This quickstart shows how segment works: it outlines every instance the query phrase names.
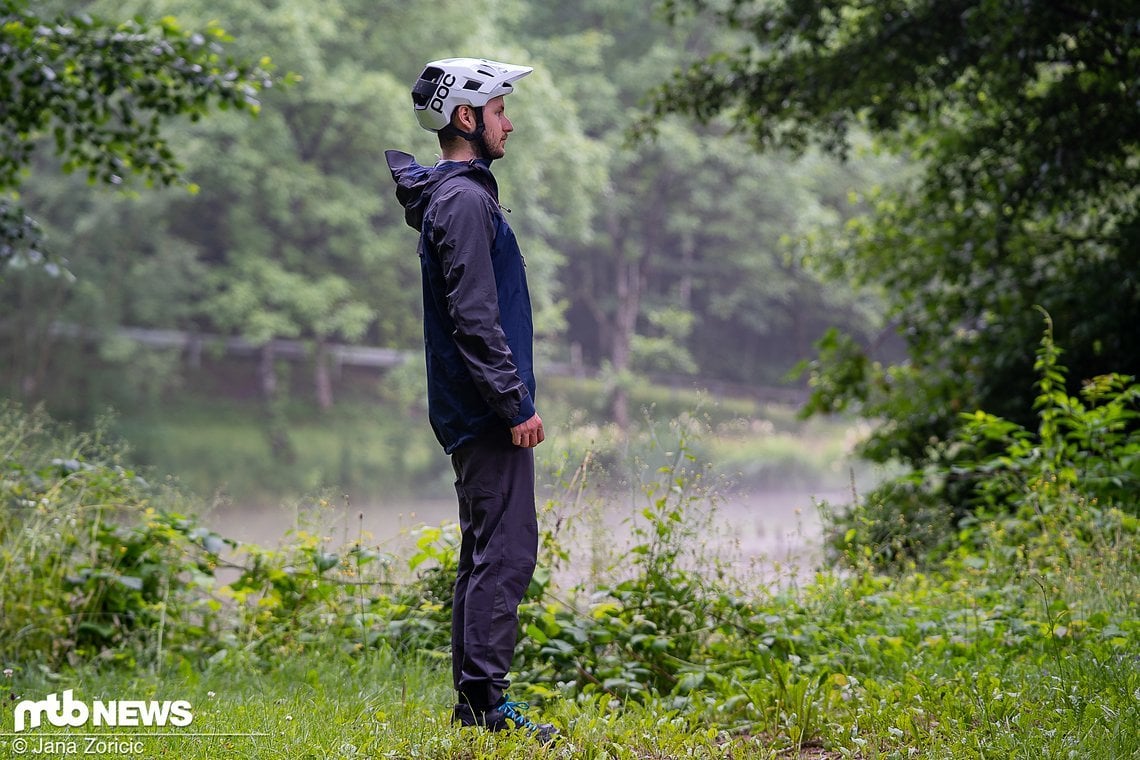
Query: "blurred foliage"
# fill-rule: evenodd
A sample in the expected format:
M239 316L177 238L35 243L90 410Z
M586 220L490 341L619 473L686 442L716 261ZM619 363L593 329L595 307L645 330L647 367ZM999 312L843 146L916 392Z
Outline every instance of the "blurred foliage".
M0 6L0 48L3 52L0 98L5 104L0 116L0 263L44 263L36 224L23 217L18 192L33 164L33 154L42 137L50 136L65 172L84 171L90 183L120 185L136 174L150 184L169 185L182 180L182 167L169 143L168 122L181 115L196 120L216 108L258 112L260 92L274 83L270 59L247 63L226 55L227 34L217 25L206 25L202 31L185 31L172 16L151 24L138 19L115 22L84 14L52 14L21 0L5 0Z
M705 28L709 18L744 41L733 49L719 45L659 90L648 128L666 113L687 113L704 122L724 113L763 148L801 151L814 144L841 156L854 155L855 138L869 130L884 150L901 154L922 170L897 189L866 196L869 211L851 222L844 233L806 244L805 251L831 279L877 290L886 298L889 318L908 348L906 361L896 361L854 332L827 337L810 369L817 410L854 409L884 422L863 449L879 462L896 457L921 468L963 423L960 414L980 407L1024 425L1033 420L1032 366L1021 347L1034 341L1037 304L1051 312L1070 361L1069 391L1098 374L1140 372L1140 334L1133 327L1140 313L1138 189L1140 185L1140 29L1134 7L1127 3L936 2L833 0L823 3L673 0L666 5L675 24Z
M212 531L178 490L146 480L124 462L124 451L101 427L90 433L76 433L38 412L5 403L0 408L0 643L0 662L37 663L50 669L94 663L118 667L162 667L171 663L202 667L222 661L261 665L330 638L329 620L336 619L335 634L350 653L385 642L404 647L437 646L448 625L428 623L427 614L450 604L450 586L456 562L456 528L423 528L415 552L401 568L362 532L350 546L332 546L326 533L329 502L313 501L284 535L281 549L241 543Z
M54 411L88 420L108 403L123 407L157 403L189 388L197 360L148 359L153 350L125 341L115 330L127 326L239 337L264 350L256 378L270 436L272 406L301 392L325 407L350 394L328 349L337 343L417 349L422 342L414 235L404 224L381 153L388 147L407 148L429 164L438 147L410 116L408 87L424 61L465 51L536 66L510 107L516 127L508 157L495 165L502 196L527 257L542 361L608 379L600 414L611 416L618 396L630 421L639 417L629 392L646 372L667 372L697 384L717 378L744 384L777 384L825 326L838 319L860 333L870 330L878 308L873 297L830 287L788 255L787 239L846 218L857 190L893 172L893 160L843 167L819 154L799 160L751 156L743 139L716 128L695 132L670 119L656 143L630 141L628 133L646 91L679 63L686 47L706 48L715 32L677 33L651 5L618 7L608 2L546 7L528 2L437 4L430 8L361 0L203 3L196 0L87 0L78 4L44 0L43 12L177 19L188 28L222 26L235 36L225 46L237 56L269 54L294 83L262 93L256 121L223 112L203 121L171 123L167 134L198 193L157 192L125 199L121 194L76 192L75 177L57 176L42 159L24 190L25 201L74 279L8 270L0 287L0 347L8 357L3 374L7 395L46 401ZM299 340L307 353L287 371L270 346L279 339Z

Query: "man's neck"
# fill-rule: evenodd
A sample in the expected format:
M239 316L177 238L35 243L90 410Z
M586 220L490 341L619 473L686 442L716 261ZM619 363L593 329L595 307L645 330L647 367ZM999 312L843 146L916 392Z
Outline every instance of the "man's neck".
M469 143L465 143L457 148L442 151L441 160L445 161L468 162L478 157L473 147Z

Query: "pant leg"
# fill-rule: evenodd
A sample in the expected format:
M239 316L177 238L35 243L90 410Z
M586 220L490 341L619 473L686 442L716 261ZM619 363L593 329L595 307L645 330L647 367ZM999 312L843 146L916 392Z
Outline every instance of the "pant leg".
M452 646L454 685L466 700L479 707L494 704L509 685L508 676L517 639L518 608L536 567L538 539L534 492L534 451L507 444L469 446L453 454L462 538L453 609Z
M456 692L460 690L460 682L465 649L463 635L466 597L473 568L474 537L472 531L471 507L460 484L460 469L453 453L453 467L456 472L455 486L457 493L459 508L458 512L461 535L459 558L453 596L452 622L451 633L453 683Z

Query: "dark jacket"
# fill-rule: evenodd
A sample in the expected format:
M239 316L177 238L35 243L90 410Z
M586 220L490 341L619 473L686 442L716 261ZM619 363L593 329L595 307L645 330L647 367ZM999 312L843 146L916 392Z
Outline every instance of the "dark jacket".
M486 161L447 162L435 167L420 166L410 154L390 150L385 153L408 224L420 234L418 250L422 275L429 418L436 436L447 453L483 437L500 437L535 414L534 393L532 313L522 254L498 203L497 184Z

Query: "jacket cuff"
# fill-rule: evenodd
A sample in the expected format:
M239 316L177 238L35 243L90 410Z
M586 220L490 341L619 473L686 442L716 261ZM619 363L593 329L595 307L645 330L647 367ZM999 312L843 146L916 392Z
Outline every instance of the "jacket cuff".
M509 425L513 427L525 422L535 415L536 409L533 401L529 394L523 396L520 405L518 415L514 418L510 420Z

